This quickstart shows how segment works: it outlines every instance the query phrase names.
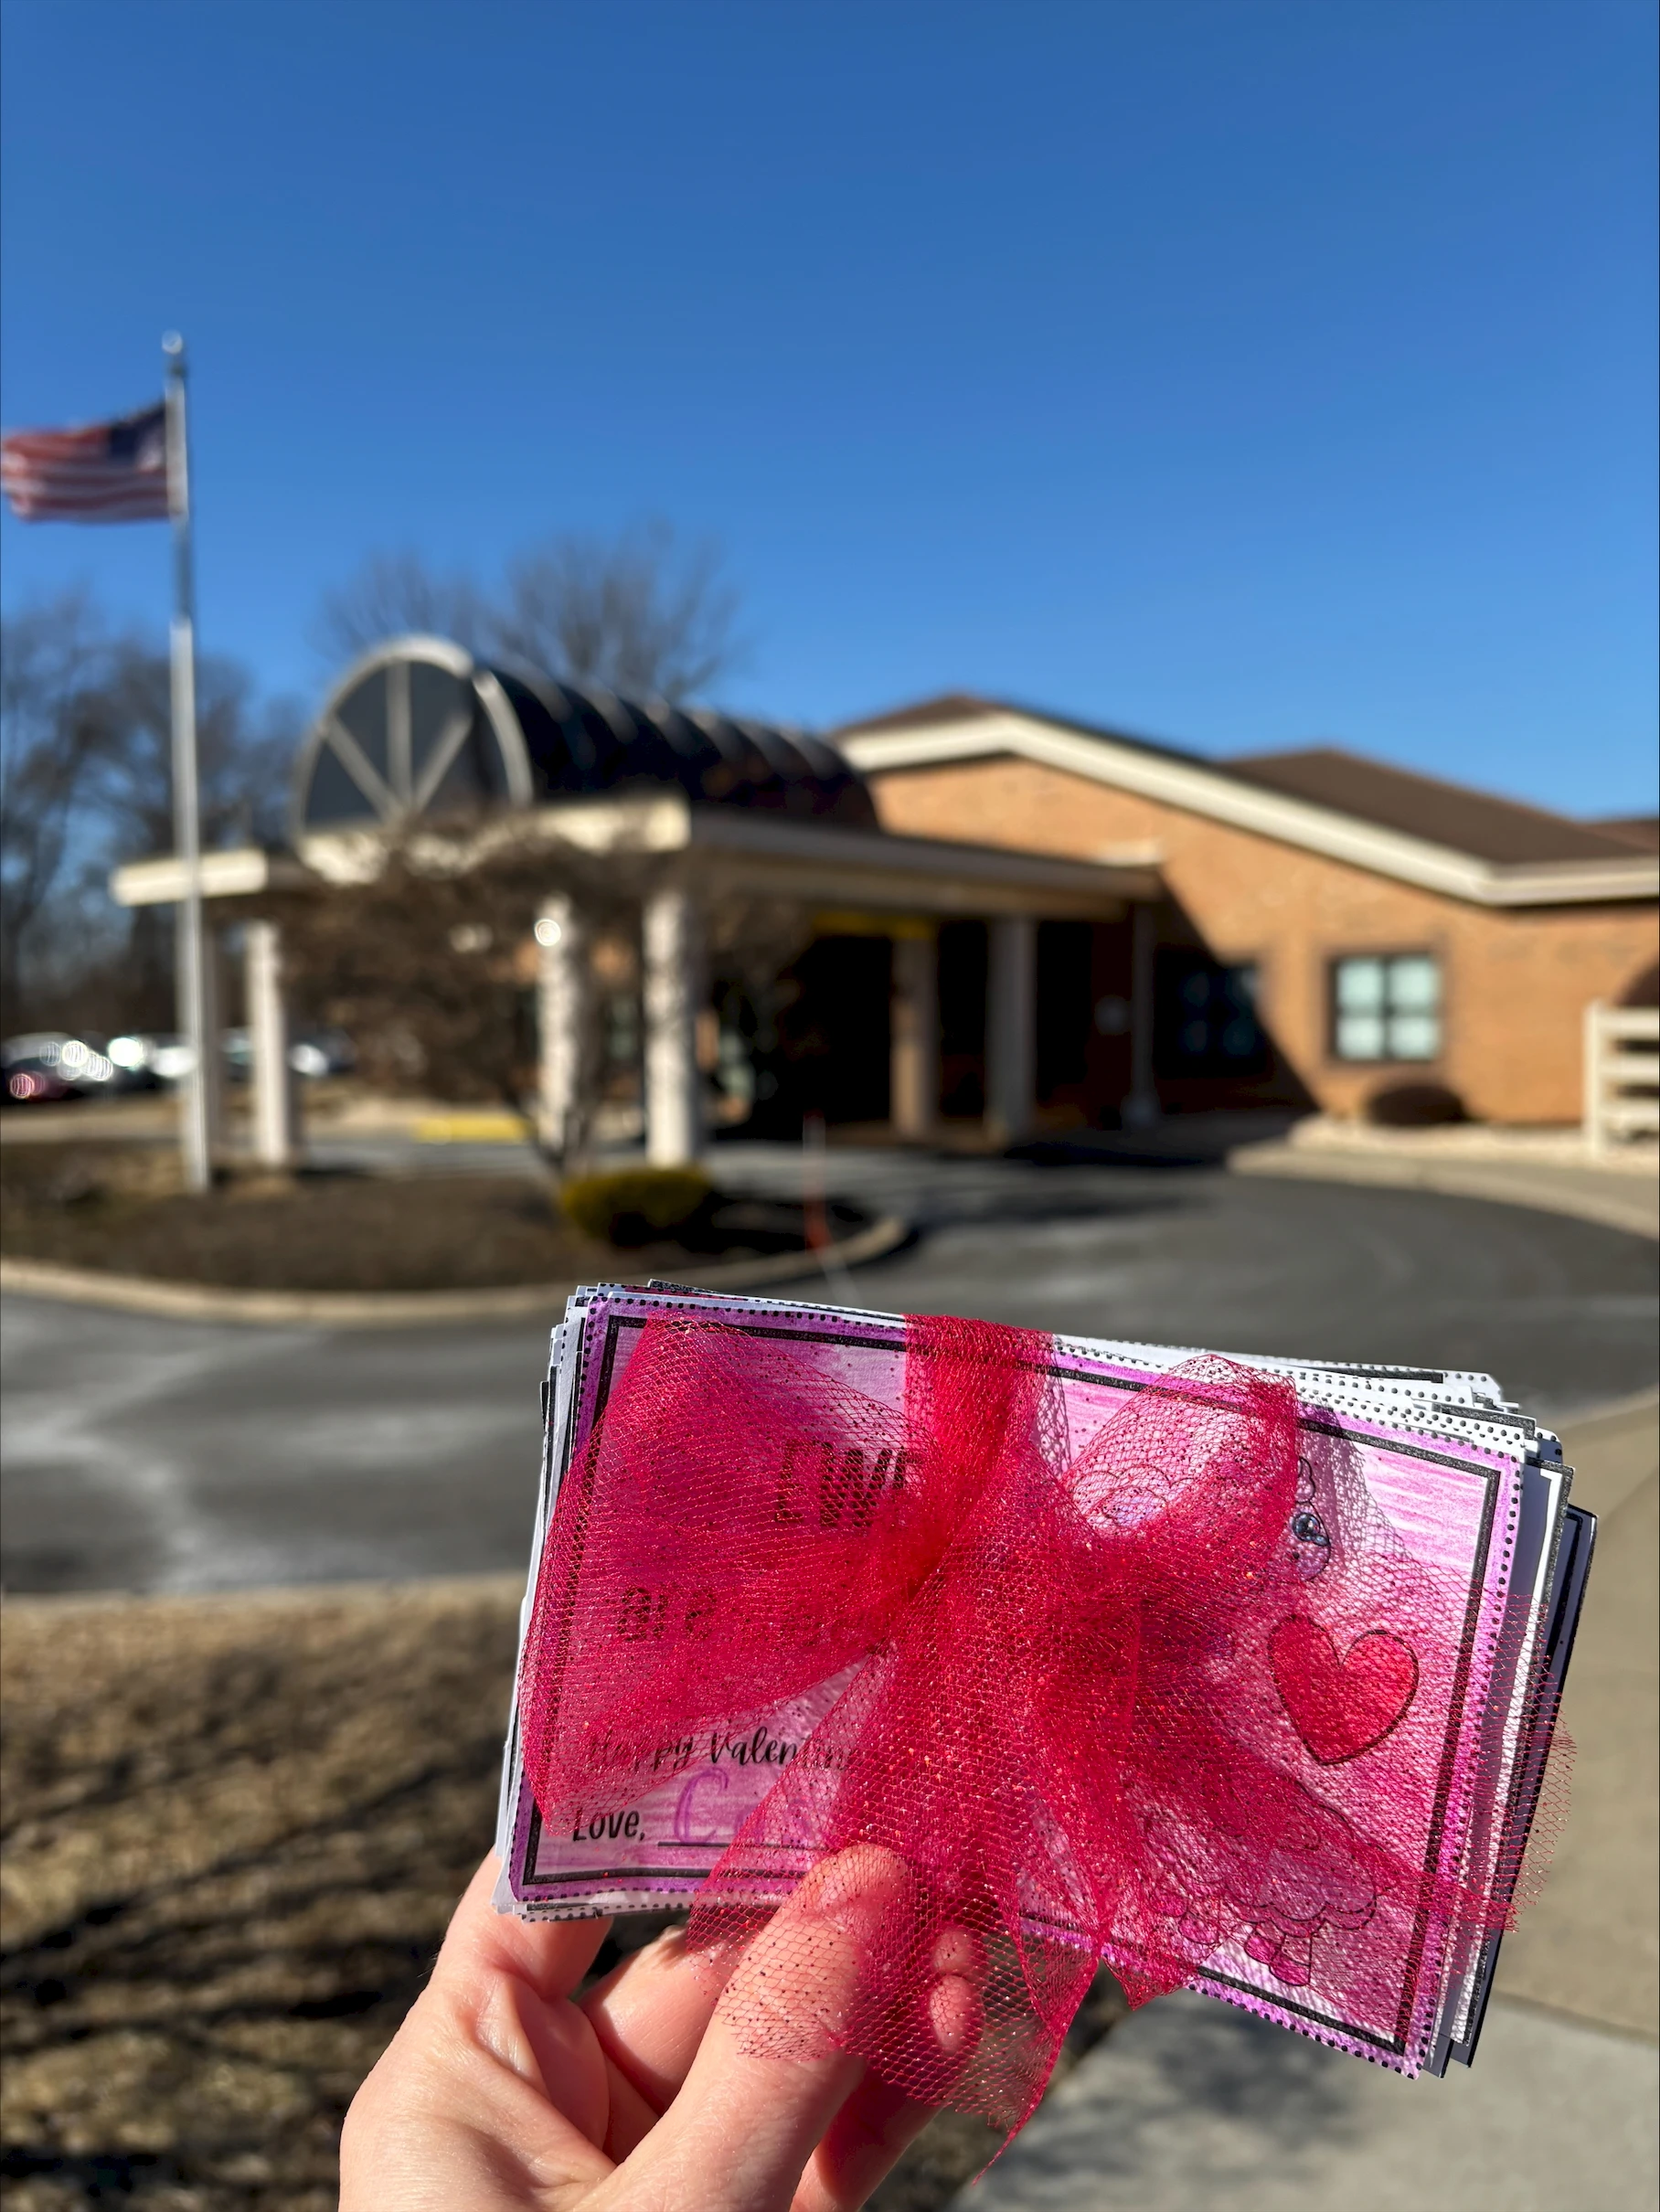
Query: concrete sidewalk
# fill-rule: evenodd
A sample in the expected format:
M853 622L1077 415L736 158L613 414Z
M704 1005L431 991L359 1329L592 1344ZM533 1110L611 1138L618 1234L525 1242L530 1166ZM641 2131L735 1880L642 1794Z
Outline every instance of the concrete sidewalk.
M1229 1169L1237 1174L1437 1191L1576 1216L1639 1235L1660 1238L1660 1181L1653 1145L1623 1147L1592 1162L1571 1133L1511 1133L1474 1127L1416 1132L1381 1131L1317 1121L1299 1125L1286 1139L1241 1145L1229 1155Z
M1578 1748L1573 1802L1545 1891L1502 1952L1498 1988L1473 2069L1451 2068L1445 2081L1409 2081L1183 1992L1136 2013L1087 2056L986 2178L957 2200L964 2212L1652 2212L1656 2191L1656 1660L1660 1582L1655 1540L1660 1468L1652 1395L1578 1424L1563 1439L1576 1473L1573 1497L1599 1514L1599 1544L1562 1717Z
M1576 1746L1571 1803L1543 1895L1505 1942L1496 1987L1500 1992L1591 2023L1653 2036L1660 2005L1660 1827L1655 1808L1660 1784L1660 1675L1655 1652L1660 1622L1660 1462L1653 1397L1566 1430L1563 1449L1576 1470L1571 1496L1599 1515L1597 1547L1560 1721Z
M1474 2069L1452 2068L1446 2080L1410 2082L1185 1991L1146 2006L1091 2052L989 2175L954 2200L963 2212L1653 2212L1656 2055L1652 2046L1501 2003L1494 2007Z

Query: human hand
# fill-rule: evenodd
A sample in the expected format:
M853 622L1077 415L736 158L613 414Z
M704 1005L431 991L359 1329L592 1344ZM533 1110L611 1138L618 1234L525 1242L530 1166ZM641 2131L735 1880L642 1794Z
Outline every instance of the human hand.
M901 1909L909 1880L899 1860L873 1847L856 1847L821 1864L740 1956L689 1953L678 1930L630 1957L578 2003L571 1997L610 1929L609 1920L529 1923L495 1912L495 1859L486 1859L459 1905L428 1985L353 2102L341 2143L342 2212L854 2212L931 2114L869 2074L831 2039L838 2015L851 2004L871 1935L885 1912ZM979 2025L972 1939L947 1930L936 1950L929 2009L934 2033L947 2053L966 2047ZM806 2057L764 2056L735 2023L771 2009L769 1990L783 1989L792 2018L811 2017L823 2030Z

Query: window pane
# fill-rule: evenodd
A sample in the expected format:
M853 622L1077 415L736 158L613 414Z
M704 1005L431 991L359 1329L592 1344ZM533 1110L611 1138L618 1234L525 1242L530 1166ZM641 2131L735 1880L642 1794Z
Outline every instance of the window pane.
M1389 1024L1390 1057L1405 1060L1432 1060L1438 1056L1440 1046L1440 1025L1438 1016L1433 1014L1399 1014L1392 1016Z
M1170 1075L1231 1078L1267 1071L1271 1058L1268 1041L1252 1007L1257 971L1252 963L1219 963L1199 950L1160 947L1156 962L1155 1020L1155 1068Z
M1353 1060L1376 1060L1384 1058L1385 1023L1380 1014L1341 1013L1338 1017L1335 1041L1337 1057Z
M409 664L411 763L413 780L418 783L435 747L452 733L458 723L463 729L473 723L474 708L473 688L448 670L420 661Z
M1425 1012L1438 1008L1440 1001L1439 962L1432 957L1421 955L1398 958L1389 962L1389 996L1391 1009L1402 1012Z
M317 752L312 780L304 800L303 824L309 829L345 821L378 820L376 805L362 791L341 758L326 742Z
M1375 957L1341 960L1336 964L1336 1000L1342 1012L1357 1014L1381 1010L1385 1002L1385 963Z
M387 672L384 668L371 672L336 707L337 718L356 741L369 763L384 780L388 776Z

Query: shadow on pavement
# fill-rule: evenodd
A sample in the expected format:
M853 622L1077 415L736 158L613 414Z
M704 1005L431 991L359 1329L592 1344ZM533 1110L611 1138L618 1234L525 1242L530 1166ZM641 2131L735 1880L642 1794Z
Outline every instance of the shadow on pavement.
M1111 2046L1121 2080L1109 2097L1111 2123L1104 2125L1101 2101L1071 2100L1063 2092L1007 2162L1010 2177L1018 2167L1019 2203L1041 2203L1044 2178L1067 2179L1070 2202L1080 2173L1127 2181L1155 2177L1165 2163L1169 2131L1189 2127L1201 2114L1236 2138L1240 2166L1254 2172L1281 2162L1293 2165L1312 2143L1345 2144L1359 2139L1348 2071L1361 2064L1226 2005L1185 1996L1157 2002L1135 2019L1136 2034Z

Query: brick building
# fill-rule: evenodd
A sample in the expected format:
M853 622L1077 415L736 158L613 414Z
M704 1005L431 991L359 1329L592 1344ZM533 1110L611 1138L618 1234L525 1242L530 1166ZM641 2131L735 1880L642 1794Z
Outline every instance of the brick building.
M488 667L442 638L389 639L343 673L298 752L290 847L209 853L199 874L210 929L242 944L261 1157L284 1160L294 1146L281 933L287 903L363 880L415 832L450 871L487 862L500 817L548 856L545 905L515 955L532 1009L537 1119L555 1153L593 1084L584 1037L622 1036L613 1073L655 1160L695 1157L710 1130L796 1138L809 1115L924 1143L954 1122L960 1138L1005 1145L1070 1129L1144 1130L1165 1117L1261 1109L1538 1124L1580 1119L1584 1011L1592 1001L1654 1005L1660 863L1653 823L1582 824L1326 750L1219 762L989 701L952 696L848 727L832 738L575 691L537 671ZM632 958L612 973L557 852L631 869L638 909ZM721 972L712 919L735 906L789 915L765 948L771 983ZM167 855L118 869L112 888L123 904L172 903L183 893L182 864Z
M1580 1118L1582 1015L1588 1001L1655 1004L1659 864L1654 822L1580 823L1326 748L1218 761L992 701L953 695L846 727L833 740L864 777L886 831L1156 871L1165 895L1119 925L1038 931L1038 1106L1091 1122L1256 1104L1312 1105L1339 1116L1457 1109L1494 1123L1572 1123ZM946 1110L950 1111L953 947L941 937Z

